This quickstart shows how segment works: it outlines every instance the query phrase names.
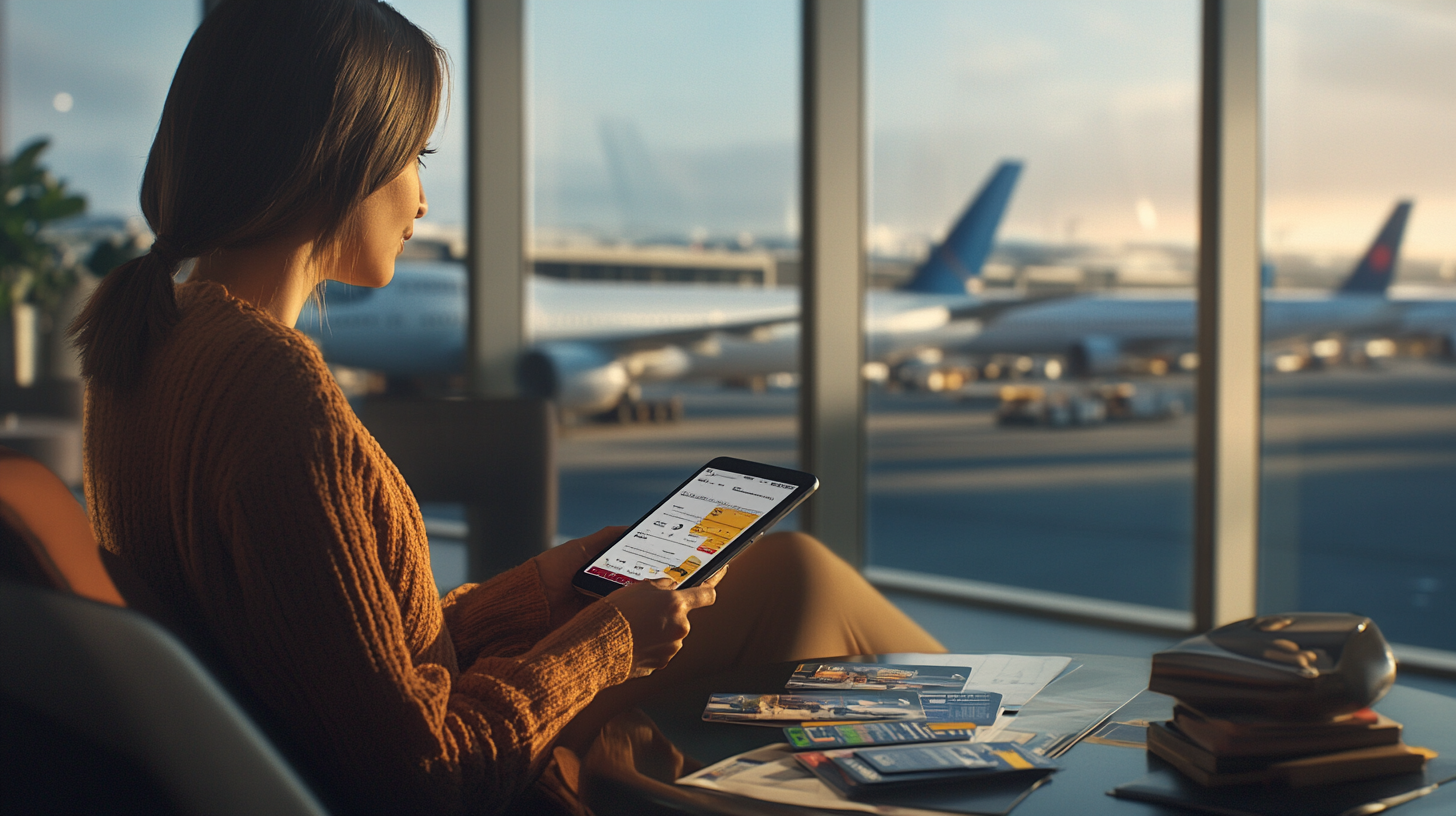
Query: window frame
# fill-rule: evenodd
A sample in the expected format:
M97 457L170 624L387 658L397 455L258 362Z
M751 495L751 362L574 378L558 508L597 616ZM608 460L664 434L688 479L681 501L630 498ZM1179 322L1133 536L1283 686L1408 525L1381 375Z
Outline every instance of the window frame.
M1190 634L1256 614L1261 459L1261 309L1262 127L1261 0L1203 0L1201 95L1198 379L1192 610L1165 609L864 565L866 410L862 377L866 150L865 128L866 0L801 0L803 35L801 83L801 210L803 262L799 444L801 462L811 471L855 474L820 492L803 518L805 530L820 537L879 586L1064 619L1177 635ZM513 396L512 363L524 344L524 262L527 238L525 0L467 0L470 96L469 270L471 293L468 359L472 393ZM1395 644L1402 666L1456 676L1456 652Z

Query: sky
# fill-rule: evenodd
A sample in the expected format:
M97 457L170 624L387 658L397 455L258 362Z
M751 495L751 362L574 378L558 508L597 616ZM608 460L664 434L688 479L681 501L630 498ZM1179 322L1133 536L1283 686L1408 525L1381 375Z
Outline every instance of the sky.
M1195 237L1199 11L1197 0L868 0L870 236L876 250L906 253L941 235L1000 158L1027 162L1001 235L1039 241L1194 243ZM531 206L537 236L577 232L636 239L659 235L780 236L796 232L799 26L795 0L531 0L527 6ZM1456 4L1427 0L1268 0L1265 4L1265 239L1271 250L1348 253L1363 247L1397 196L1416 198L1405 251L1442 260L1456 255ZM90 199L93 214L135 215L139 179L171 75L199 15L199 0L4 0L3 137L7 153L38 134L53 137L49 165ZM452 53L455 97L423 176L436 225L459 225L464 219L463 2L400 0L395 5Z
M1353 249L1368 241L1397 197L1414 198L1405 251L1456 263L1456 4L1445 0L1414 2L1403 0L1280 0L1268 3L1265 18L1266 87L1265 218L1266 245L1272 249L1317 250L1327 247Z
M870 102L873 139L873 223L883 230L921 231L950 219L1000 158L1022 158L1026 167L1003 226L1003 235L1037 240L1150 241L1192 244L1195 234L1199 7L1195 0L1122 0L1096 3L1040 0L1033 2L873 2L870 8Z

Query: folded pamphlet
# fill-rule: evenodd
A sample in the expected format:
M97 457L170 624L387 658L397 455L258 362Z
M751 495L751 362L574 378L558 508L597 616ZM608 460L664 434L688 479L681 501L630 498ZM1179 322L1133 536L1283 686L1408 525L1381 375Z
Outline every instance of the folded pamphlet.
M812 749L825 749L948 741L967 741L973 737L975 725L960 723L932 723L921 721L899 721L895 722L872 722L829 725L805 723L801 725L784 728L786 737L795 750Z
M998 767L998 762L988 757L984 748L967 742L943 746L916 746L897 748L874 748L855 750L855 757L866 762L881 774L893 775L902 773L967 770L984 770Z
M1056 763L1026 751L1014 743L952 743L860 749L841 749L797 753L794 757L815 776L851 798L859 798L881 792L939 784L980 782L987 779L1012 775L1040 778L1057 769Z
M897 690L959 692L965 689L971 669L965 666L948 666L860 663L805 662L798 665L786 685L788 689L818 689Z
M704 721L752 723L766 725L780 725L784 723L843 722L889 720L925 720L925 714L916 693L901 691L876 691L842 692L815 691L773 694L713 693L703 713Z
M987 692L944 694L867 690L843 692L813 691L770 694L718 693L711 694L703 715L705 721L758 723L768 725L789 722L807 724L850 723L857 722L922 720L933 723L952 724L965 729L994 724L1000 711L1001 695Z

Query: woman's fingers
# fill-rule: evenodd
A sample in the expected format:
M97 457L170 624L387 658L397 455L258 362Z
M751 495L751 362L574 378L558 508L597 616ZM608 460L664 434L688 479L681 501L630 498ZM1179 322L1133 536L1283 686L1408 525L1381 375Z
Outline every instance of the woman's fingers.
M640 669L654 669L664 667L680 649L690 631L689 612L711 604L716 600L716 589L710 585L672 591L679 584L668 577L630 585L609 595L605 602L616 607L627 620L633 634L634 666Z
M716 584L703 583L705 584L692 588L678 591L685 606L685 611L712 605L716 600Z

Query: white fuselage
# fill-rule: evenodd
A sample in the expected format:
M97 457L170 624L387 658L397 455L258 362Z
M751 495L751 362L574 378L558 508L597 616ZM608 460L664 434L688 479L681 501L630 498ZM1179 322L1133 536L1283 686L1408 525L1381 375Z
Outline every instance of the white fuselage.
M1197 337L1197 303L1193 292L1126 291L1072 297L1036 303L1006 311L975 336L953 345L958 350L971 353L997 353L1058 354L1089 338L1105 338L1124 350L1155 347L1191 348ZM1325 333L1357 333L1390 331L1399 325L1403 309L1380 295L1267 291L1263 299L1263 342L1272 342Z
M571 343L599 344L613 354L629 354L654 347L653 336L676 335L669 344L683 347L692 364L681 376L710 378L751 376L797 369L799 290L785 287L755 288L707 284L563 281L533 275L528 282L527 337L532 344ZM460 264L400 262L394 282L379 290L354 290L326 301L323 321L310 306L299 320L299 328L315 338L329 361L399 375L459 371L463 362L467 303L465 270ZM951 336L950 309L980 302L972 296L927 295L877 290L870 293L865 325L872 359L890 357ZM724 332L748 324L761 324L755 331Z
M630 375L640 380L687 378L745 378L798 370L798 289L697 284L563 281L534 276L528 282L528 339L535 346L566 343L595 346L608 358L627 360ZM870 291L865 315L866 359L894 362L922 348L935 347L967 353L1059 354L1092 337L1129 351L1145 348L1191 348L1197 335L1196 301L1192 292L1132 291L1074 296L1007 307L991 318L951 320L951 310L984 302L972 296L927 295L887 290ZM399 375L459 371L463 364L467 299L464 267L457 263L401 262L394 282L381 290L353 290L327 301L323 322L310 307L298 327L316 338L329 361ZM1269 292L1265 294L1263 321L1265 342L1331 333L1456 333L1456 300L1391 300L1376 294ZM672 360L662 360L662 349L672 351ZM751 332L741 330L746 324L761 324Z

